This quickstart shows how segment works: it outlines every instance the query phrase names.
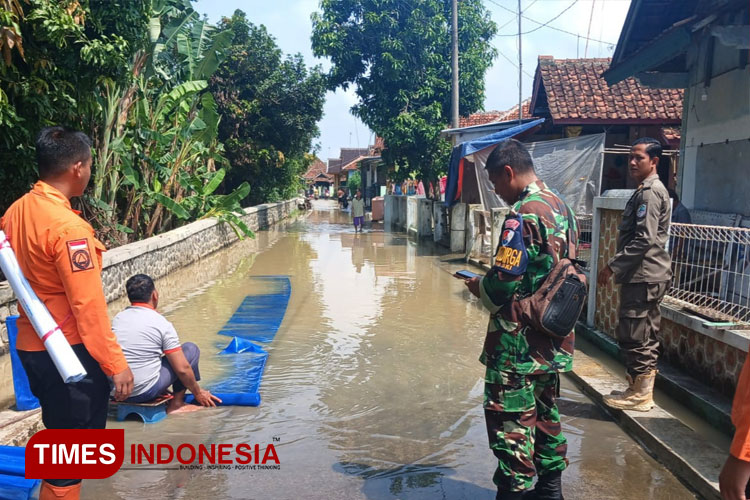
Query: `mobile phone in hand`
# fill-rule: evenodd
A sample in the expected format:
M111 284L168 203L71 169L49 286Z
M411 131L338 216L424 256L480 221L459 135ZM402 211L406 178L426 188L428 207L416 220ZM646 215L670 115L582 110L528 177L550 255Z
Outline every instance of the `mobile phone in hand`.
M481 276L477 274L467 270L461 270L454 273L454 276L461 279L468 280L476 277L477 278Z

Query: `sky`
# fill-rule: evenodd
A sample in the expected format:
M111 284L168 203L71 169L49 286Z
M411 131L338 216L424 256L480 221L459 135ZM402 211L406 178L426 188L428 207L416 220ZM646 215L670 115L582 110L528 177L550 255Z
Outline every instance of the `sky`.
M521 0L523 14L521 30L522 65L523 69L522 92L524 99L531 96L533 77L539 55L551 55L558 59L582 57L612 57L631 0ZM214 22L240 9L246 12L251 23L265 25L283 51L289 54L302 53L309 67L320 63L326 70L329 66L327 59L318 59L313 56L311 46L311 14L320 8L318 0L277 0L270 2L263 0L197 0L193 7ZM485 110L507 110L518 103L518 29L517 16L518 0L483 0L498 28L498 35L491 41L499 53L493 65L486 75ZM374 134L348 111L356 101L354 89L327 94L323 117L319 124L320 136L315 142L321 146L318 155L323 161L338 157L340 147L366 147L374 142ZM550 23L541 28L540 24Z

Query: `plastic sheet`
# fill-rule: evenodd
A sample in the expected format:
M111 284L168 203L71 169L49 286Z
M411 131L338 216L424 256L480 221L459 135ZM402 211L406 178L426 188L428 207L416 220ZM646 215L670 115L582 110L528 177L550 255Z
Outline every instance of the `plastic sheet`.
M35 490L41 482L40 480L26 479L24 477L0 474L0 498L4 500L27 500L35 497Z
M253 352L264 353L266 352L263 348L256 344L248 340L237 337L233 337L232 341L230 341L229 345L218 354L228 354L248 352Z
M25 447L9 446L0 446L0 474L20 476L25 476Z
M593 199L599 194L605 138L605 134L593 134L574 138L535 142L526 144L533 161L537 175L552 189L557 192L576 214L593 214ZM498 207L506 206L500 197L494 193L494 188L484 167L495 144L474 153L472 158L476 166L475 171L482 201L486 210Z
M210 386L211 392L222 400L221 406L233 405L240 406L258 406L261 400L259 388L269 353L262 347L251 341L270 342L275 336L284 318L291 292L291 284L288 276L256 276L251 279L265 282L271 290L270 292L247 296L232 316L218 333L233 337L229 344L219 352L222 369L227 376ZM195 401L191 394L185 398L188 403Z
M45 347L65 383L78 382L86 376L86 372L61 330L52 317L44 304L37 296L24 276L19 266L15 255L3 231L0 231L0 266L23 309L38 335L44 342Z
M265 342L269 342L273 339L283 320L291 292L291 285L288 276L258 276L251 279L266 281L273 290L269 293L247 296L230 319L218 333L224 335Z
M221 393L212 391L213 394L223 401L216 406L259 406L261 401L260 394L256 392L252 393ZM191 394L185 397L185 401L189 404L194 402L194 398Z
M41 482L39 479L25 479L25 447L4 446L0 446L0 498L4 500L27 500L35 496L35 490Z
M6 323L9 345L15 398L16 402L16 410L23 411L35 409L40 407L39 401L31 392L27 375L22 365L16 349L17 330L16 323L18 315L6 317Z

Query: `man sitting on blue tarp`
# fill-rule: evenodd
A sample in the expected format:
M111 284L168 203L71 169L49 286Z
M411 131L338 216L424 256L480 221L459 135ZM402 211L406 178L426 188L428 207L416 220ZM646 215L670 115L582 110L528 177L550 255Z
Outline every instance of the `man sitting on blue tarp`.
M172 386L174 396L167 408L167 413L198 408L185 405L185 393L188 388L194 396L196 402L202 406L215 406L222 401L198 385L200 378L198 367L200 352L195 343L187 342L181 344L174 326L156 311L159 295L151 278L143 273L130 278L126 283L126 291L131 304L114 318L112 327L134 376L134 386L132 394L126 401L132 403L144 403L153 400L166 393L168 388Z

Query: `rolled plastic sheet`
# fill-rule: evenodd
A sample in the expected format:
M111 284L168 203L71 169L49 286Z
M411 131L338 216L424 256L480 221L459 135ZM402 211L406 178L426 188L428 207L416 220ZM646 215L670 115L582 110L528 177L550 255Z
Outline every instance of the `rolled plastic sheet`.
M213 394L223 401L215 404L218 406L259 406L261 401L260 394L256 392L252 393L216 393L212 391ZM193 395L188 395L184 398L187 404L194 403L194 399Z
M16 257L4 232L0 230L0 266L23 309L41 340L65 383L77 382L83 379L87 374L85 370L69 344L62 331L52 317L44 304L37 296L24 276L18 264Z
M22 365L16 349L17 329L16 323L18 316L14 315L6 318L6 323L10 355L15 399L16 401L16 410L25 411L35 409L40 407L40 403L31 391L27 375L25 370ZM0 473L2 470L2 464L0 464Z

